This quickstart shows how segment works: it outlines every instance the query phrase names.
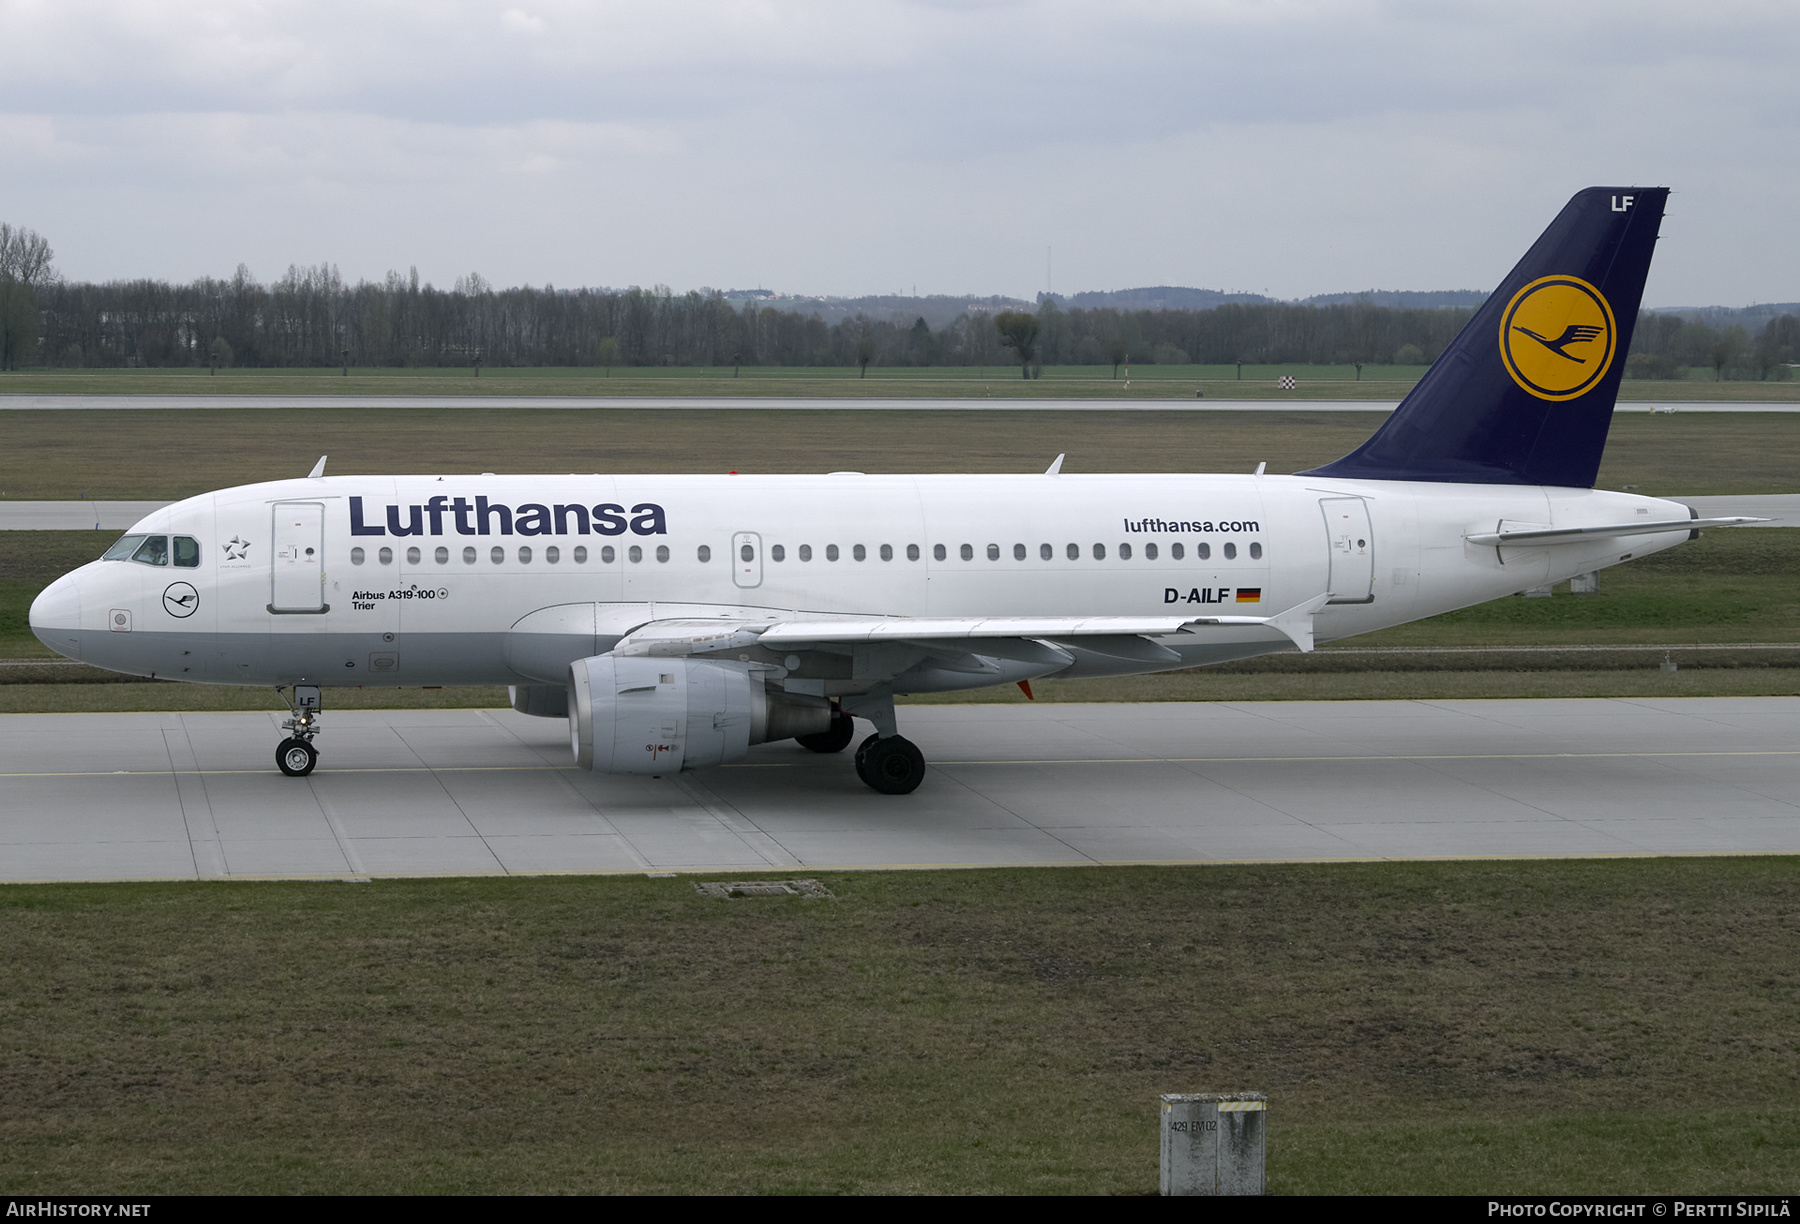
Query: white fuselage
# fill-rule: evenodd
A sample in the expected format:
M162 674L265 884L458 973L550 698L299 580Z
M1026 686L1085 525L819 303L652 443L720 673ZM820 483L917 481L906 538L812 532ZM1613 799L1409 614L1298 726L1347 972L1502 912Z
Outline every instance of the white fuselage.
M196 540L198 564L96 561L57 581L33 605L32 627L59 652L117 672L212 683L353 685L560 684L572 659L608 650L628 630L660 617L742 609L912 617L1275 613L1330 591L1333 598L1313 619L1317 640L1341 638L1475 604L1673 546L1687 531L1519 548L1472 545L1463 537L1503 525L1567 527L1687 517L1677 503L1588 489L1209 475L873 476L848 473L825 476L476 476L322 477L251 485L185 499L144 519L129 534ZM1162 670L1293 648L1267 634L1162 639L1180 662L1081 656L1075 667L1010 669L1002 676L913 675L910 689L966 687L1032 674L1095 675ZM551 609L598 605L593 628L565 638L527 634ZM855 691L854 668L832 691Z

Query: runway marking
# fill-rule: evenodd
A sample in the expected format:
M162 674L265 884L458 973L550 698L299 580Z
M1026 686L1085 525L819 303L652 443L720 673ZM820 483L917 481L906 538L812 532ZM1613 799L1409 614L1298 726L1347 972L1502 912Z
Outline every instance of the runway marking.
M1638 752L1442 754L1293 756L1063 758L992 760L953 760L928 762L931 767L945 768L966 766L1172 764L1499 760L1719 758L1800 756L1800 750L1743 750L1739 751L1660 751ZM331 774L502 772L579 772L572 766L520 765L491 766L352 767L331 769ZM132 776L167 776L172 773L205 776L266 775L270 770L260 768L229 770L111 770L55 772L0 772L0 778L25 778ZM741 762L717 767L721 769L775 769L796 768L816 763L806 762Z

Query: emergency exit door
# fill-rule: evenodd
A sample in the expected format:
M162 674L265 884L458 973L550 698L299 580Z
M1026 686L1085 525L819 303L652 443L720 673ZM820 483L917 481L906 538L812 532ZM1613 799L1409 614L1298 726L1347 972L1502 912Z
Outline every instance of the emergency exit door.
M762 543L759 533L740 532L733 535L731 557L735 585L747 589L760 586L762 579Z

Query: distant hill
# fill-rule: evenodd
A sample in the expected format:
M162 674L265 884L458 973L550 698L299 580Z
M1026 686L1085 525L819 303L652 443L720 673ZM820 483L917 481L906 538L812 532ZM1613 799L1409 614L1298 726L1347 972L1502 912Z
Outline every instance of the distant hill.
M1054 295L1063 309L1085 309L1108 308L1120 310L1211 310L1228 303L1261 304L1276 300L1262 295L1183 287L1159 286L1107 291L1087 291L1069 295ZM1039 294L1040 302L1045 295Z
M1089 291L1066 296L1055 295L1063 308L1108 308L1122 310L1209 310L1228 303L1269 304L1279 300L1262 295L1183 287L1158 286L1108 291ZM1422 309L1478 306L1487 296L1486 292L1473 290L1421 291L1392 291L1369 290L1355 293L1320 294L1301 300L1301 304L1324 306L1367 302L1376 306Z
M861 314L871 319L908 323L921 316L934 331L941 329L953 319L970 311L990 313L1006 310L1035 310L1033 302L997 295L932 295L921 297L898 295L872 295L854 298L790 296L728 291L724 296L737 310L753 299L762 307L803 314L817 314L827 325L836 325Z
M1321 294L1304 299L1305 304L1320 306L1353 304L1359 302L1389 308L1426 309L1479 306L1488 296L1488 291L1468 290L1421 291L1390 291L1368 290L1356 293Z
M1714 328L1741 326L1753 334L1760 333L1770 320L1785 315L1800 315L1800 303L1772 303L1739 308L1717 307L1675 307L1645 308L1660 314L1673 314L1695 322L1700 322Z

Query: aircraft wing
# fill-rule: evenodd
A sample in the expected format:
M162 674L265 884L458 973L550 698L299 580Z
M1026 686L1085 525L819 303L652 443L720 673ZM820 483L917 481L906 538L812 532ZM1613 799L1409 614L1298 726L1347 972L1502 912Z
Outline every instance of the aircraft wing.
M1330 598L1323 594L1282 612L1267 617L1243 616L932 617L804 616L737 622L670 620L645 625L619 644L621 648L649 653L703 654L739 650L751 644L778 650L802 650L808 647L878 643L954 646L979 654L984 643L1009 658L1009 643L1064 643L1121 658L1156 657L1179 658L1152 639L1182 634L1202 635L1228 628L1264 627L1292 641L1303 653L1313 650L1313 616Z

